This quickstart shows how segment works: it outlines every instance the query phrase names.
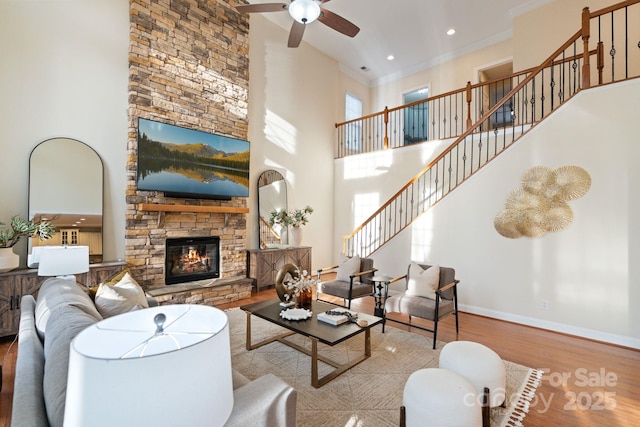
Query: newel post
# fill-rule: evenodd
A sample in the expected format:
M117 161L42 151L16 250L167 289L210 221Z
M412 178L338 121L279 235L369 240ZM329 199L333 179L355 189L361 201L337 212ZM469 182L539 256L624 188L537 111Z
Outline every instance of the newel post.
M589 7L585 7L582 11L582 29L583 51L582 79L582 89L586 89L590 87L590 58L589 49L590 27L590 16Z
M468 81L466 87L466 94L467 110L467 114L466 125L467 129L471 128L472 124L471 114L471 110L472 94L471 85L470 81Z
M384 149L388 149L389 147L388 125L389 121L389 110L387 106L385 106L384 113L384 138L383 142L384 146Z

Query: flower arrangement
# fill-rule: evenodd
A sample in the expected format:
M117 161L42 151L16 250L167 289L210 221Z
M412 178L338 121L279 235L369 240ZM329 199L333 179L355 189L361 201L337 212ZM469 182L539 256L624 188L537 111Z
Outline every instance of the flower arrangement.
M51 223L43 221L37 223L31 220L26 220L15 215L11 220L9 227L6 227L0 230L0 248L8 248L12 247L23 237L37 237L42 240L46 240L52 237L55 232L55 228ZM4 223L0 222L0 226L6 225Z
M284 283L286 287L289 291L285 296L286 300L294 296L299 299L307 294L310 298L313 285L315 285L318 281L314 279L313 280L307 270L302 270L302 272L298 269L297 269L290 280Z
M306 225L309 220L309 215L313 212L313 208L307 206L303 209L295 209L287 211L285 210L274 210L270 213L269 224L272 228L275 225L281 225L287 227L291 226L294 227L301 227L302 225Z

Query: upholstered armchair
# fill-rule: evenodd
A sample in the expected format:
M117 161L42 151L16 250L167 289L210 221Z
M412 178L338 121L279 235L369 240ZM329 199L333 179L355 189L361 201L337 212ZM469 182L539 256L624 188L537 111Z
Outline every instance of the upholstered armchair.
M316 289L316 300L319 300L319 294L325 294L335 296L343 299L343 305L350 309L352 299L360 298L366 296L373 295L374 291L373 283L371 280L375 271L378 271L373 266L373 259L354 256L349 258L345 258L341 264L323 268L318 270L318 283ZM321 275L330 271L335 271L336 275L335 280L322 282Z
M404 292L387 298L385 302L385 309L382 330L384 334L386 321L391 321L428 331L433 333L433 350L436 346L438 322L445 317L454 314L456 321L456 333L458 333L458 318L457 285L460 281L455 278L455 270L449 267L431 266L423 264L410 263L407 275L393 279L391 283L406 279L406 288ZM433 321L433 330L412 323L412 317L416 317ZM386 316L390 313L398 313L408 316L408 322Z

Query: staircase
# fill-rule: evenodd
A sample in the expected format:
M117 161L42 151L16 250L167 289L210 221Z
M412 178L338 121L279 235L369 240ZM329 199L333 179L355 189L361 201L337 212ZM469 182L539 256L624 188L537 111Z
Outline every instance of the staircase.
M454 142L430 162L392 197L350 234L343 238L343 254L369 256L407 227L420 216L514 144L538 124L579 92L594 87L640 77L640 35L637 30L640 26L640 0L629 0L595 12L584 9L582 15L582 28L537 67L507 77L513 89L491 108L485 109L482 102L483 96L494 81L476 85L467 84L466 88L336 125L338 129L337 157L404 146L404 114L409 108L423 103L430 115L420 122L429 124L426 140L455 138ZM506 126L497 127L494 120L499 111L508 111L511 118Z

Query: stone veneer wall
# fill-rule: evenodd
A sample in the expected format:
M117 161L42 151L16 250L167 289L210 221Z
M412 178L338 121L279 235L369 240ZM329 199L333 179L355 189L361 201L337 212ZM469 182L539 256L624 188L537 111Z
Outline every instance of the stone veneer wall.
M165 198L163 193L136 191L137 121L139 117L246 140L248 131L247 104L249 78L248 49L248 17L236 12L230 0L130 0L129 99L129 122L127 171L125 256L134 277L147 289L164 287L165 238L216 235L221 237L221 278L246 277L246 214L227 213L155 212L137 210L139 203L151 203L238 207L246 208L246 198L233 198L231 202L188 199Z

